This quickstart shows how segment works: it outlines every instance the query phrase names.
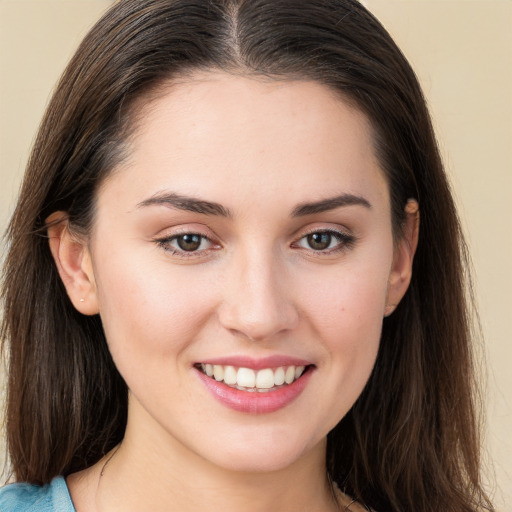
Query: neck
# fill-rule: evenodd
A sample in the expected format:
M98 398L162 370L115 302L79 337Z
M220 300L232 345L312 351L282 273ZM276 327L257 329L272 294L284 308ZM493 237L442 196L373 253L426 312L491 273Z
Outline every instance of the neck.
M325 448L323 444L289 467L270 472L239 472L217 467L195 455L183 456L181 447L160 446L155 450L140 453L137 446L126 437L119 449L105 467L103 474L99 479L98 494L98 511L125 512L148 510L163 512L178 510L182 512L210 510L213 505L224 512L266 512L270 510L335 510L325 470Z
M97 512L133 512L143 510L162 512L180 511L187 512L216 509L226 512L267 512L271 510L320 510L324 512L339 510L327 479L325 460L325 439L290 464L271 471L266 470L240 471L230 468L220 467L190 450L167 433L146 432L138 426L132 429L129 419L124 441L120 445L97 464L82 474L74 475L67 479L77 512L93 510Z

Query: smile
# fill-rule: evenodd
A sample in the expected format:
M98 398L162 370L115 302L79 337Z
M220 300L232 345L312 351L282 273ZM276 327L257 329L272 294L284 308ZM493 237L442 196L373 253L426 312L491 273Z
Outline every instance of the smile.
M277 356L258 360L253 360L246 358L231 358L227 360L215 360L194 364L194 368L199 379L214 398L227 408L240 412L254 414L262 414L275 412L286 407L298 398L306 387L317 366L302 360L293 360L293 358Z
M229 365L209 364L202 363L196 366L202 373L218 382L222 382L228 386L242 391L263 393L268 392L275 391L291 384L301 377L307 368L306 366L282 366L275 368L265 368L257 370L244 367L237 367Z

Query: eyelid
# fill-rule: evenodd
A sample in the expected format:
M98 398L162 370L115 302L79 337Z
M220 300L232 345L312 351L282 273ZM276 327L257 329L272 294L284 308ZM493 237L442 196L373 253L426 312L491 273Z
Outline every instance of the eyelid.
M216 250L222 246L214 239L217 238L209 234L205 234L201 229L197 229L190 226L180 226L172 231L162 235L157 235L152 239L155 243L166 251L179 258L196 258L203 257L211 251ZM210 243L210 247L193 251L187 251L171 246L170 243L180 237L186 235L193 235L198 236Z
M174 256L184 259L191 258L199 258L207 256L213 251L222 248L222 244L216 240L219 238L214 235L205 234L203 230L210 231L208 228L198 229L191 226L180 226L172 229L172 231L159 236L153 237L153 241L162 248ZM331 255L350 249L358 239L350 230L338 226L334 227L323 225L317 225L300 232L291 244L292 248L299 249L319 257ZM317 233L327 233L333 236L338 242L335 247L320 250L299 246L298 243L308 236ZM170 246L171 242L184 235L196 235L209 242L210 246L204 249L200 249L193 251L188 251Z
M292 245L318 256L324 256L337 253L351 248L356 241L356 236L349 231L338 227L316 226L302 232L299 237L296 238ZM333 235L339 242L335 247L323 250L315 250L311 248L310 249L296 245L302 240L308 236L317 233L327 233Z

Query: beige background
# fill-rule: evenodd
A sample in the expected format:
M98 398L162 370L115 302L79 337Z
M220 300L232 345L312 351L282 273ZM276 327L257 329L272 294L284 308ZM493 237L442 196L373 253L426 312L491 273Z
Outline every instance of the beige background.
M416 70L429 101L448 170L452 180L474 260L477 290L485 339L488 369L488 415L487 438L492 465L487 473L496 494L496 504L501 512L512 510L512 270L512 0L366 0L366 4L391 32ZM51 90L69 57L87 29L110 2L106 0L0 0L0 227L3 231L13 206L31 143Z

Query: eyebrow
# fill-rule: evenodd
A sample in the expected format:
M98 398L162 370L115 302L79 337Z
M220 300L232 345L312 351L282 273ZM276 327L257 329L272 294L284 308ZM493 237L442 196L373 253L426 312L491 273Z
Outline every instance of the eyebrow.
M192 197L173 193L158 193L141 202L137 206L137 208L145 207L155 205L160 205L187 211L208 215L212 215L226 217L232 217L231 211L218 203L207 201Z
M324 199L314 202L300 203L292 212L292 217L300 217L325 212L341 207L357 205L362 206L368 209L372 208L370 202L365 198L351 194L343 194L333 197Z
M232 211L218 203L204 200L189 196L173 193L158 193L136 205L139 208L156 205L160 205L181 210L193 212L208 215L222 216L228 218L233 217ZM313 202L301 203L292 210L291 217L300 217L325 212L341 207L359 205L371 210L371 204L365 198L351 194L343 194Z

